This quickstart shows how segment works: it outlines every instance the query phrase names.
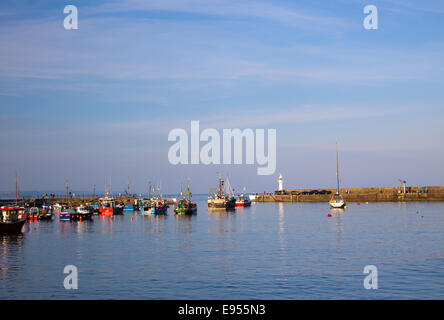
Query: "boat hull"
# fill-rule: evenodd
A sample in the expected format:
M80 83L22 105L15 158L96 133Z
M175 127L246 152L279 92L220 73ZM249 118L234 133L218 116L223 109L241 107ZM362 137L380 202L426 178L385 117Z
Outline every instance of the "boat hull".
M251 206L251 201L239 201L241 202L236 202L236 207L247 207Z
M197 212L197 207L192 207L190 208L176 208L175 210L175 214L178 215L189 215L196 214Z
M230 209L234 209L236 205L234 199L233 201L229 200L227 201L209 201L208 204L207 202L208 208L215 209L224 209L228 210Z
M0 222L0 234L3 233L21 233L23 227L26 221L26 219L21 219L21 220L13 222Z
M346 203L344 202L331 202L329 203L331 208L336 209L343 209L346 205Z
M77 215L79 214L73 213L60 213L59 216L59 220L64 221L75 221L77 219Z
M167 213L167 206L162 206L164 207L151 207L147 209L143 208L141 208L141 214L150 215L166 215Z
M99 210L99 214L102 215L110 216L113 215L122 215L123 213L123 208L119 207L114 207L116 208L100 208Z

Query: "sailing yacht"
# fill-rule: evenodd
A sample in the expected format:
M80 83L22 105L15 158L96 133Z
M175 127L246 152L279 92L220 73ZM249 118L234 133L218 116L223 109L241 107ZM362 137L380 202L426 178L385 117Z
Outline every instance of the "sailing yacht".
M339 179L338 160L338 145L336 142L336 167L337 187L337 191L333 196L329 203L331 208L344 208L346 205L346 203L342 197L340 193L339 183Z

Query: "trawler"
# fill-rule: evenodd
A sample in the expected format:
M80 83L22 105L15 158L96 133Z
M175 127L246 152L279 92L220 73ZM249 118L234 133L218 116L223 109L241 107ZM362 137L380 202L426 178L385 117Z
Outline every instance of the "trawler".
M76 208L76 212L80 220L87 220L91 219L94 212L94 208L90 206L82 204Z
M339 179L338 160L338 145L336 142L336 167L337 187L337 191L333 196L329 203L331 208L337 209L340 208L344 208L346 205L346 203L342 197L340 193L339 183Z
M113 197L106 196L104 197L99 199L101 204L99 208L99 214L102 215L122 215L123 213L123 204L121 203L117 203Z
M99 199L100 206L99 207L99 215L104 215L108 216L117 215L122 215L123 213L123 209L124 205L123 202L118 203L114 198L112 195L111 188L111 183L109 183L106 190L105 195L104 197Z
M188 196L188 198L184 198L183 195L182 191L182 187L181 186L180 194L180 198L177 202L174 212L179 215L179 214L183 214L190 215L195 214L197 211L197 204L191 201L191 195L189 181L188 182L187 190Z
M157 198L151 198L153 199L144 200L140 205L140 213L145 215L147 214L162 215L166 215L167 213L168 205L165 200L164 200Z
M233 195L229 195L225 194L224 185L224 181L220 176L219 178L219 185L218 189L214 190L215 189L210 189L210 193L208 197L207 204L208 208L217 209L234 209L235 207L236 200ZM229 182L227 177L227 182L228 186L229 186ZM231 186L227 188L231 191Z
M0 233L8 233L12 232L19 233L21 232L22 228L26 221L27 220L20 215L24 208L14 206L9 207L0 207Z

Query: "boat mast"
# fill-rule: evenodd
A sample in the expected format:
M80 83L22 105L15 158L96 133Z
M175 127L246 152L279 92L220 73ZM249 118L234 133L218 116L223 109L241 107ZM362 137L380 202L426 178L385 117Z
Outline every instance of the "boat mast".
M339 190L339 177L338 160L338 144L336 141L336 169L337 185L337 191L338 195L340 193Z
M151 199L151 194L152 184L150 180L148 183L148 199Z
M191 199L190 186L189 179L187 182L187 186L188 200L190 203Z
M15 172L15 204L17 207L18 199L18 185L17 172Z
M69 186L68 179L65 179L65 197L67 201L69 197Z
M221 174L219 174L219 195L221 198L224 194L224 182L222 178Z

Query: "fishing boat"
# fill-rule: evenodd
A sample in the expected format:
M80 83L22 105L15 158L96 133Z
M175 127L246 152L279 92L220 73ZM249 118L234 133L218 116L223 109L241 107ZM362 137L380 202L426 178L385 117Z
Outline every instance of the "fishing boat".
M140 206L140 213L146 215L152 215L150 214L159 215L166 215L167 213L168 204L164 201L160 199L154 198L153 199L149 199L144 201L143 202Z
M52 218L54 209L53 208L51 204L46 203L42 205L41 213L39 217L39 220L51 220Z
M123 213L123 203L119 203L119 204L115 201L113 197L105 196L106 197L100 199L101 205L99 208L99 214L101 215L105 215L109 216L114 215L122 215Z
M126 212L133 212L135 209L135 205L129 204L125 205L124 204L124 208L123 211Z
M236 200L233 195L231 195L225 194L224 181L220 176L219 179L219 187L215 190L210 188L210 192L208 197L207 204L208 208L215 209L234 209ZM227 183L229 186L229 182L227 177ZM229 190L231 190L231 187L228 187Z
M40 209L37 207L32 207L28 209L27 218L30 220L38 220L38 217L40 213Z
M27 216L29 220L51 220L53 215L52 208L48 207L49 206L45 206L41 208L35 207L33 207L28 210L28 212Z
M337 191L329 202L331 208L336 209L344 208L346 206L346 202L345 201L342 197L340 193L339 180L339 172L338 167L339 169L338 162L338 145L336 142L336 167L337 187Z
M251 201L249 197L245 196L243 192L241 195L239 195L235 203L236 207L247 207L251 206L252 201Z
M187 190L188 198L184 198L183 195L182 191L182 187L181 187L179 200L176 202L176 206L174 210L175 214L179 215L186 214L184 215L189 215L196 214L197 210L197 204L191 201L191 195L189 181L188 183Z
M64 221L76 221L78 218L78 214L74 209L70 208L62 208L60 213L59 214L59 220Z
M24 210L20 207L0 207L0 233L20 233L26 221L22 216L21 212Z
M79 220L90 220L92 217L94 210L92 207L84 205L80 205L80 206L76 208L77 218Z
M93 214L95 214L95 215L100 213L100 206L96 203L91 203L93 204L88 204L88 206L90 206L93 210Z

